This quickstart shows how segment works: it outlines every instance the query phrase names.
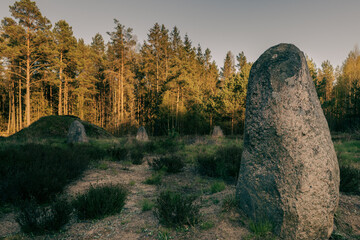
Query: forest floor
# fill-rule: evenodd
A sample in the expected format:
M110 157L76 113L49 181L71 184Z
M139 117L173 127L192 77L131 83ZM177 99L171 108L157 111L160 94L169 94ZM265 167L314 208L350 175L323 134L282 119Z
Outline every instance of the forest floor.
M77 220L75 214L61 232L49 235L32 236L21 233L20 228L16 221L16 211L9 211L0 218L0 239L130 239L154 239L158 240L169 239L202 239L206 240L229 239L264 239L249 231L249 221L235 208L224 208L224 201L235 196L235 182L225 182L225 189L214 194L211 190L211 185L220 180L199 174L195 164L187 164L184 170L179 173L164 175L160 185L149 185L144 183L153 173L147 161L155 156L148 155L142 165L133 165L126 162L103 161L92 164L90 168L83 173L81 178L67 186L65 192L70 198L84 192L92 185L111 183L115 184L119 183L127 186L130 191L124 208L120 214L110 216L100 220L84 221ZM158 194L165 189L181 190L188 193L195 193L200 196L196 201L200 206L201 219L200 223L194 226L187 226L179 228L167 228L161 225L155 216L153 210L142 211L142 202L145 198L155 203ZM335 228L332 239L360 239L360 195L341 194L338 208L335 218ZM196 142L185 146L184 153L188 154L188 160L202 147L211 148L213 146L204 146L204 144L226 144L230 142L240 141L232 139L224 143L220 142ZM339 140L336 149L346 155L349 148ZM359 147L349 151L354 153L351 157L359 158ZM353 148L353 142L348 141ZM359 142L354 145L358 146Z

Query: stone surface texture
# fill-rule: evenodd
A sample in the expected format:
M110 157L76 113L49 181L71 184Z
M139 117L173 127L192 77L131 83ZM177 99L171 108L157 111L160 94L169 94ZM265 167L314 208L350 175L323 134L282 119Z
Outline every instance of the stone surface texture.
M67 139L67 142L70 143L83 143L88 142L88 139L86 134L85 129L83 125L80 121L76 120L72 122L69 128Z
M339 198L339 169L336 155L327 122L325 118L303 53L295 46L291 44L280 44L265 51L253 65L250 74L248 85L246 109L244 141L244 148L237 187L237 196L241 209L251 218L256 221L267 219L273 224L274 232L282 239L328 239L332 233L334 213L337 207Z
M218 138L219 137L224 137L224 135L222 129L221 130L220 126L215 126L212 134L212 137Z
M139 128L137 132L136 139L139 141L148 141L149 139L148 135L144 126L143 126L139 127Z

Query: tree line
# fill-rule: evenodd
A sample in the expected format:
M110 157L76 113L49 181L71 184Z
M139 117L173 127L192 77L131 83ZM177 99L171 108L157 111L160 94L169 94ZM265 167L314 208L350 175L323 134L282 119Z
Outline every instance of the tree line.
M237 134L242 132L244 125L246 89L251 66L243 52L234 56L230 51L226 54L223 66L220 70L212 59L210 50L193 45L188 35L181 36L180 31L176 26L169 30L162 24L155 23L148 33L147 38L142 44L138 42L131 28L125 26L115 19L113 29L108 32L109 41L105 43L103 36L97 33L93 38L91 44L86 44L83 39L75 39L72 28L64 19L53 24L42 14L35 2L28 0L19 0L9 7L12 17L2 18L0 29L0 132L12 134L28 126L41 117L49 115L74 115L104 128L115 134L125 134L133 131L140 126L145 126L152 135L160 135L176 132L183 134L208 134L215 125L220 125L227 134ZM314 81L323 107L331 127L340 130L344 126L354 125L358 122L360 109L359 94L360 59L358 50L353 50L341 68L334 69L327 60L318 69L312 60L308 59L309 68Z

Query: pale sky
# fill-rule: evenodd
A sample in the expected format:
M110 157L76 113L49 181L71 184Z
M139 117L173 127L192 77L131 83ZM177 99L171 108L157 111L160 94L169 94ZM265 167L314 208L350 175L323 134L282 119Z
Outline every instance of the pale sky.
M354 46L360 44L360 0L217 0L77 0L35 0L43 15L50 19L53 24L63 18L73 27L74 35L78 38L83 38L88 44L96 33L102 34L105 40L109 40L106 32L112 31L114 26L113 19L118 19L122 25L132 28L140 43L146 40L150 28L157 22L164 25L170 30L176 25L180 30L182 37L187 33L195 47L200 43L203 49L209 48L215 61L221 68L227 51L231 50L235 56L243 50L249 61L255 61L267 48L282 42L293 43L312 58L313 58L319 68L322 61L329 60L334 66L341 65ZM0 18L10 15L8 6L14 4L15 0L0 0Z

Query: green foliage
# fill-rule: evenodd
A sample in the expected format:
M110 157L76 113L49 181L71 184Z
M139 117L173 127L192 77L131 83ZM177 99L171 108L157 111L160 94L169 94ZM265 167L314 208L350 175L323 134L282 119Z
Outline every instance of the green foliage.
M235 194L231 194L226 196L225 197L223 201L222 208L223 213L224 212L227 212L233 209L236 209L238 205L237 205L238 203L236 199Z
M101 162L99 162L96 167L101 170L107 170L109 167L107 163L103 161Z
M128 190L124 186L120 185L114 185L111 184L107 185L92 186L83 194L77 195L73 202L73 205L77 212L79 219L100 219L112 215L120 213L124 206L126 198L128 194Z
M47 201L57 194L62 192L63 188L69 183L80 176L83 171L87 168L89 161L96 160L99 156L99 151L90 146L58 147L54 147L49 145L33 144L26 144L24 145L11 145L0 149L0 201L15 203L20 200L25 200L34 197L36 201L42 203Z
M175 227L180 227L186 225L193 225L198 223L200 218L199 211L199 206L195 204L196 197L192 196L187 196L183 194L175 192L169 191L162 191L157 199L155 206L155 214L161 223L166 226Z
M25 201L20 207L20 211L16 219L20 226L23 232L28 233L40 234L45 232L49 232L58 231L69 221L72 210L71 206L65 199L61 198L57 198L49 205L38 205L34 199Z
M200 225L200 229L203 230L208 230L214 227L215 226L214 222L210 221L205 221L207 222L202 222Z
M157 240L168 240L173 239L170 234L171 233L165 230L160 230L157 235Z
M240 167L241 158L242 152L242 146L231 145L233 146L226 146L222 147L214 154L207 154L199 155L197 159L200 173L212 177L220 177L224 179L237 179L238 174Z
M143 157L144 159L144 153L142 151L133 149L131 153L130 152L131 162L136 165L140 165L144 162Z
M224 182L222 181L217 181L213 183L210 188L211 193L215 193L220 192L226 189L224 188L226 187Z
M148 199L143 199L141 202L141 208L143 212L152 210L155 204L150 200Z
M360 195L360 169L357 168L350 165L340 165L340 191L342 192L355 194Z
M111 157L115 160L118 161L122 161L126 159L128 155L128 149L124 148L126 147L121 147L113 146L112 148L108 149L108 152Z
M273 229L272 223L267 220L266 220L260 219L262 220L252 221L249 224L249 228L251 232L255 235L255 239L275 239L272 233Z
M146 179L144 183L146 184L153 185L160 185L162 180L163 172L159 172L152 174L152 176Z
M173 154L172 155L156 158L151 162L149 162L150 167L155 170L160 170L164 168L168 173L176 173L182 171L182 170L185 165L182 156Z

